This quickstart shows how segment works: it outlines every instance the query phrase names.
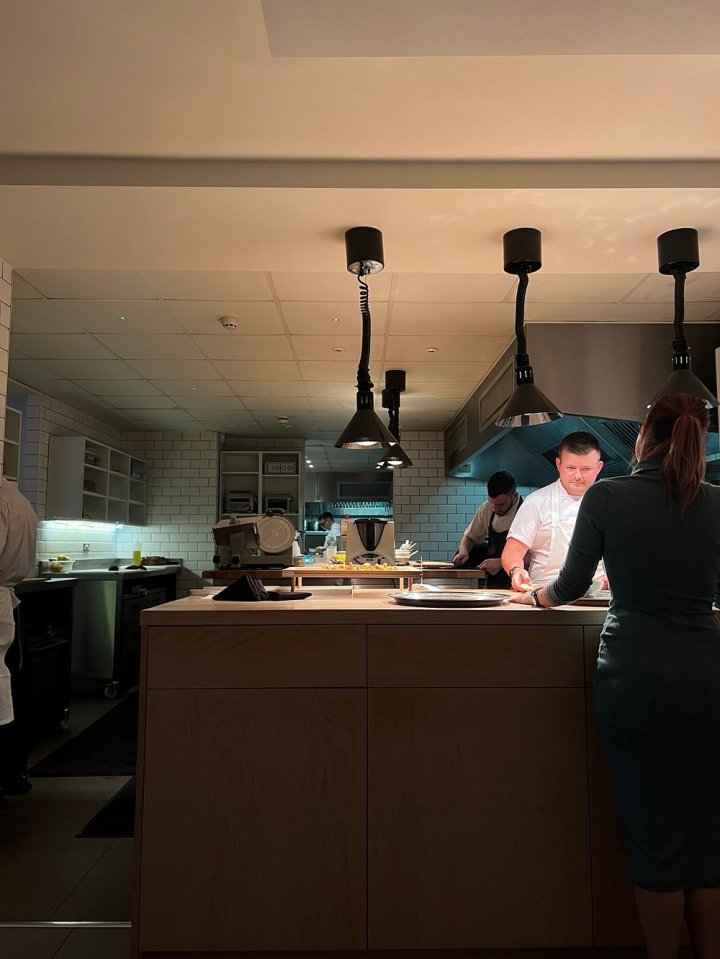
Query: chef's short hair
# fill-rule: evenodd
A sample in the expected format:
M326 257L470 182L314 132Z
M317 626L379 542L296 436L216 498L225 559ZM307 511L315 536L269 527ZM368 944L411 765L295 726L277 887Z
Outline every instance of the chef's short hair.
M559 446L558 455L561 456L564 450L577 455L585 455L594 450L601 456L601 450L599 442L593 434L585 431L576 431L564 437Z
M505 471L498 471L490 476L487 484L488 496L494 498L501 495L505 495L514 493L516 489L516 481L513 475Z
M328 519L332 522L334 522L334 517L332 513L328 511L324 512L320 515L320 521L323 521Z

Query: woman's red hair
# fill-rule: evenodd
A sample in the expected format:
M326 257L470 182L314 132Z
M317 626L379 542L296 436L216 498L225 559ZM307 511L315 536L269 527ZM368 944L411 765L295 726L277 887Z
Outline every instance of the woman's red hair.
M661 460L661 476L668 501L683 511L690 505L697 495L705 475L705 437L709 424L709 413L702 401L690 394L679 393L662 397L653 406L644 420L641 459L657 458Z

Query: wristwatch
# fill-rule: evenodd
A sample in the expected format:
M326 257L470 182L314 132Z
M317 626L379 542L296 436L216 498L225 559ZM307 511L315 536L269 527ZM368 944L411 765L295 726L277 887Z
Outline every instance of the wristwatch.
M539 593L543 587L538 587L530 592L534 606L538 608L547 608L541 604L539 600Z

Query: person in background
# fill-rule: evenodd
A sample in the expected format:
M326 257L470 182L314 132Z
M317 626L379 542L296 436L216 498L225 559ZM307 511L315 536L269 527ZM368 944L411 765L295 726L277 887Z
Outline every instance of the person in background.
M326 511L321 514L319 519L320 527L326 531L326 535L325 540L322 546L316 547L315 553L322 553L326 551L332 538L336 545L340 536L341 524L335 520L332 512Z
M11 482L3 479L0 483L0 809L7 805L6 794L17 795L30 791L31 786L26 773L28 747L24 722L20 717L14 722L14 715L10 672L5 661L7 652L13 645L14 663L19 665L21 660L15 634L14 609L20 603L12 588L30 572L34 560L37 517L30 503Z
M478 509L464 533L452 562L454 566L464 568L478 568L486 571L485 585L492 588L509 588L510 578L502 567L502 555L509 529L518 509L523 501L517 492L515 479L509 472L499 471L490 476L487 485L488 498ZM481 563L473 556L473 550L487 538L488 542L487 552Z
M585 593L599 559L604 558L613 598L602 631L594 686L595 721L608 754L628 848L636 901L650 959L676 959L683 920L689 929L695 959L717 959L720 955L720 627L712 608L720 574L720 489L703 481L709 413L702 402L686 393L660 398L645 417L635 448L637 463L631 476L603 480L584 495L564 566L553 583L512 600L545 608L571 602ZM668 547L674 558L671 571L667 565Z
M579 431L566 435L560 443L556 464L559 476L557 481L528 495L515 517L508 533L501 563L510 578L512 588L516 590L526 589L534 585L545 585L556 578L564 561L582 498L595 481L603 466L599 442L589 432ZM526 557L529 552L529 565L526 570Z

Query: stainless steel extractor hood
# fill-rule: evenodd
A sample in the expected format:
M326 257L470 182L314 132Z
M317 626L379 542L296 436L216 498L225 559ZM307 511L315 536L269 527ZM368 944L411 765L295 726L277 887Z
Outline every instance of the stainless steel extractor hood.
M645 324L592 324L531 324L528 329L528 346L537 384L565 414L562 419L539 426L505 429L494 426L495 417L513 391L514 340L445 431L446 472L483 481L499 468L512 472L520 485L538 487L557 479L555 457L559 441L570 432L583 429L597 435L605 464L602 477L627 473L639 425L646 411L646 404L671 369L672 323ZM684 324L692 350L693 372L716 394L715 349L720 346L720 323Z

